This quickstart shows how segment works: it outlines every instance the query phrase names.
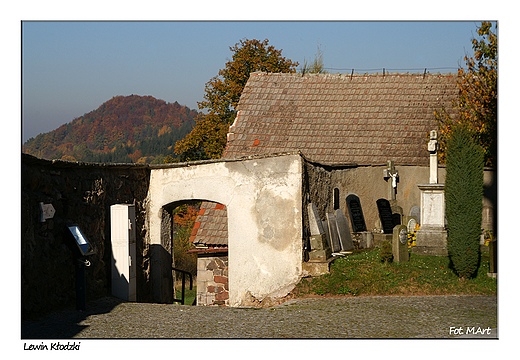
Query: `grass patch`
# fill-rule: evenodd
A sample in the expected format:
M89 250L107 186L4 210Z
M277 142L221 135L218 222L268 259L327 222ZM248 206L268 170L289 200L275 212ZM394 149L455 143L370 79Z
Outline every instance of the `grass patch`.
M192 290L189 289L189 283L188 281L185 288L185 292L184 305L192 305L196 297L197 293L196 286L194 285ZM176 292L176 299L181 299L182 290L182 286L179 282L179 284L176 284L175 288Z
M369 251L365 251L342 258L336 259L331 266L330 273L319 277L303 279L297 286L294 293L301 296L306 294L315 295L366 295L437 295L460 294L479 294L492 295L497 293L497 281L487 276L489 269L489 252L482 253L478 273L475 278L461 281L450 267L449 257L410 254L410 261L398 263L382 263L379 256L380 248Z

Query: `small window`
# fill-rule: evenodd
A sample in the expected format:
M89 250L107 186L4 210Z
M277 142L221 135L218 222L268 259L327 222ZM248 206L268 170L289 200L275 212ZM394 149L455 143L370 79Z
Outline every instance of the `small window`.
M340 209L339 208L340 201L339 194L339 190L338 188L334 188L333 193L333 204L334 210Z

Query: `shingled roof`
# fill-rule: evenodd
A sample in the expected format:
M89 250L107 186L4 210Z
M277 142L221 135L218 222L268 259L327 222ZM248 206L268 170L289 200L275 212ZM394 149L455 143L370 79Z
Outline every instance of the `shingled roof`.
M387 160L393 160L395 165L428 165L427 136L431 130L437 128L434 112L445 106L447 110L451 110L451 102L459 96L455 74L369 74L336 75L328 74L283 74L256 72L251 75L242 93L238 107L238 113L234 123L230 128L224 158L238 158L246 156L294 151L299 150L311 161L329 165L353 164L364 165L386 164ZM223 208L209 216L202 207L192 234L192 241L210 247L227 246L227 213ZM226 223L226 229L219 233L216 229ZM216 207L215 203L203 203L203 207L211 206Z
M219 247L227 247L228 241L227 214L227 210L225 206L221 204L213 202L202 202L201 206L194 225L190 239L196 246Z
M391 158L396 165L428 165L427 134L437 127L433 110L439 110L444 106L450 110L452 102L458 95L456 75L450 74L309 74L305 75L255 72L250 77L240 98L237 117L229 132L225 158L236 158L257 154L265 154L299 150L310 160L318 163L334 165L353 163L360 165L372 165L385 164Z

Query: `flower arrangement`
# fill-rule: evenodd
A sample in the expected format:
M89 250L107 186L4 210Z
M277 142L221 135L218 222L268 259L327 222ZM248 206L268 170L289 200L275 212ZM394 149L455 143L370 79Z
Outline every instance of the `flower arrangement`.
M417 223L413 232L408 232L408 246L409 248L417 246L416 245L416 233L420 228L420 224Z
M495 239L493 232L490 230L484 230L484 244L485 246L489 246L489 243Z

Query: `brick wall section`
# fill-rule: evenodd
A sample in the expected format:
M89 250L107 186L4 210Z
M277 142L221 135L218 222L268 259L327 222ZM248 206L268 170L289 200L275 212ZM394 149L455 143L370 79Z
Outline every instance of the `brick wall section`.
M228 271L228 256L219 255L217 256L199 255L197 265L197 305L202 306L228 306L229 302Z

